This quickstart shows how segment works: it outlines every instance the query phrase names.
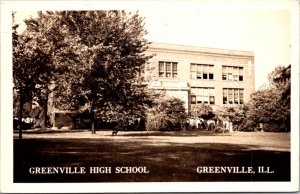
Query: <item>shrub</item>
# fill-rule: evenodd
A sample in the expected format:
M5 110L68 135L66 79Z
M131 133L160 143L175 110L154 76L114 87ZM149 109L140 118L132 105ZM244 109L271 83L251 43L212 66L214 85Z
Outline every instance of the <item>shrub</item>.
M228 129L221 127L217 127L214 132L217 133L227 133L230 131Z
M264 124L263 127L263 131L268 132L279 132L286 131L286 129L284 125L274 124Z
M194 117L200 117L206 120L212 119L215 115L213 112L213 110L211 106L207 104L196 104L198 105L193 105L191 109L191 116Z
M146 130L152 131L154 130L156 131L161 130L172 130L181 129L182 123L186 121L187 115L185 111L184 105L183 101L177 98L160 98L160 99L156 101L155 105L150 109L147 111L146 126Z
M242 131L256 131L254 130L258 127L257 125L254 121L246 119L244 120L240 123L239 124L238 126L237 124L237 130Z
M168 124L168 119L165 113L163 112L159 113L155 113L151 112L147 114L146 130L151 131L165 130L168 128L169 122Z

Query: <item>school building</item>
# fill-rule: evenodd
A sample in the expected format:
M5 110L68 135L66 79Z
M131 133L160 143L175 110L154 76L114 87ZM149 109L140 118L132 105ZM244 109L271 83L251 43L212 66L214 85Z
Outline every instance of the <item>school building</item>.
M202 103L209 104L215 109L222 106L236 106L241 105L248 101L251 93L255 91L254 62L254 53L247 51L239 51L223 49L209 48L156 43L152 43L147 51L146 55L154 55L145 66L144 76L150 80L148 84L149 88L165 91L167 95L179 98L184 101L188 113L192 107ZM48 110L50 114L50 119L53 126L59 128L62 126L74 126L74 113L69 111L60 111L50 104Z
M167 95L177 97L183 100L188 112L194 106L203 103L212 105L214 109L221 106L236 106L241 105L248 101L251 93L255 92L254 52L200 47L181 45L166 44L156 43L152 43L147 51L147 54L154 54L154 56L145 67L145 76L150 79L149 87L151 88L165 91Z

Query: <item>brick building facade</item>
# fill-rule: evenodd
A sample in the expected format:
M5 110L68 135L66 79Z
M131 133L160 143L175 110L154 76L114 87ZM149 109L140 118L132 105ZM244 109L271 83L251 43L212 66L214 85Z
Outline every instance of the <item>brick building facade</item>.
M145 76L151 80L149 87L166 91L168 95L181 98L185 103L188 111L194 106L201 103L210 104L214 108L222 106L235 106L243 104L249 100L250 94L255 91L254 56L254 52L222 49L177 45L156 43L152 43L146 54L154 54L154 56L145 67Z

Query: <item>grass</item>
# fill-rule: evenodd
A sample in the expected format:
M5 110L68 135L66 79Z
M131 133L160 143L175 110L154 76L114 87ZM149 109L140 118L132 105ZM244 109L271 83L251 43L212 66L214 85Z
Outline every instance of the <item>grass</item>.
M231 135L218 135L200 132L184 133L175 132L173 133L168 132L159 134L160 133L120 132L117 137L111 137L111 132L99 132L95 135L91 135L90 132L67 133L24 134L25 138L21 141L14 139L14 182L134 182L207 181L290 181L290 166L289 133L235 133ZM118 166L146 166L150 173L148 174L117 174L113 172L109 174L54 175L29 175L28 168L38 166L75 166L88 168L92 166L109 166L113 169ZM271 174L198 174L195 169L199 166L253 166L255 170L257 166L268 166L275 172Z

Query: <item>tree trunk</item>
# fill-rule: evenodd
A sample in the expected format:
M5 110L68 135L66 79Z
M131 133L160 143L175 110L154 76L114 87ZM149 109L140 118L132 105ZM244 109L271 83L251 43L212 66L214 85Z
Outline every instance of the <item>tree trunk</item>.
M95 122L96 121L92 120L91 128L92 132L92 134L96 134L94 124L95 126Z
M23 89L21 87L19 91L20 92L19 97L19 112L18 116L19 124L19 139L22 140L22 130L23 126L22 123L23 107L24 101L22 93L23 93Z
M47 87L46 90L45 99L42 105L43 107L44 114L42 119L41 124L42 129L46 129L49 122L48 111L48 98L49 92Z
M96 134L95 127L95 118L94 113L95 112L91 111L91 132L92 134Z

